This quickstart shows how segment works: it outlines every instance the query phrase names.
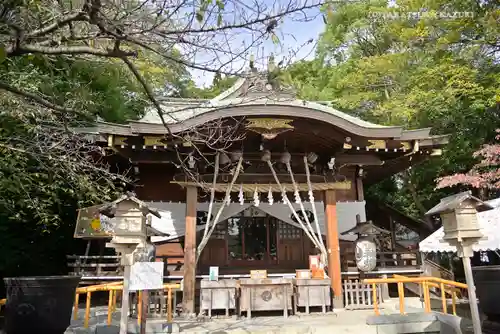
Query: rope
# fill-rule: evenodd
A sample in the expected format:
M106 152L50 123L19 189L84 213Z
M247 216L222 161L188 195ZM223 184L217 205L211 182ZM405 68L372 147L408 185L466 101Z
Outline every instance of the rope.
M309 220L309 218L305 212L305 209L302 201L300 197L300 196L297 196L298 203L300 207L302 213L313 238L315 238L315 243L317 248L319 248L321 252L324 256L324 260L326 260L327 256L326 249L319 241ZM292 183L294 187L295 193L298 195L299 193L298 187L296 182L295 181L293 173L290 162L287 162L286 165L288 171L290 175ZM320 230L317 236L322 239L322 236ZM314 204L313 202L313 206L314 208Z
M314 238L313 237L309 232L297 214L286 195L286 193L279 180L270 160L267 160L267 163L272 173L277 185L278 185L281 190L283 198L289 207L292 212L292 213L301 226L304 231L309 238L315 245L316 247L321 249Z
M212 234L225 207L229 201L231 191L234 184L239 175L242 165L243 157L240 157L237 166L230 184L227 188L225 196L221 206L218 211L215 218L214 217L214 222L209 231L206 237L202 239L197 249L196 260L196 264L198 261L201 253L208 242Z
M220 155L218 151L215 157L215 168L213 181L210 195L210 199L207 219L202 240L206 237L209 230L209 228L213 207L213 205L215 197L215 186L217 182L218 173L219 169L219 161Z
M317 212L314 201L313 194L312 186L310 178L310 172L306 156L304 156L304 161L306 174L307 182L309 190L309 200L311 204L313 212L314 220L318 235L321 236L319 239L322 249L327 254L326 248L323 240L319 224ZM323 260L326 262L326 259Z

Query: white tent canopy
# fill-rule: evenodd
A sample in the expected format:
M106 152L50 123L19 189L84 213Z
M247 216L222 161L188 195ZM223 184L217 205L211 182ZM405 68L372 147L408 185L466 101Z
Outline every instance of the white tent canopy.
M171 235L168 237L152 237L152 242L159 242L172 240L185 235L185 223L186 203L151 202L146 202L150 207L158 210L162 218L152 217L152 227L162 232ZM288 206L281 203L275 203L271 205L266 203L260 203L257 208L253 204L247 203L242 205L238 203L231 203L224 208L220 217L219 223L243 211L253 207L282 221L291 225L301 228L299 224L292 219L290 210ZM356 225L356 215L359 214L362 221L366 221L365 204L364 200L357 202L337 202L337 209L338 225L339 234L352 228ZM315 202L321 233L325 234L325 221L324 206L323 202ZM198 211L208 211L209 203L198 203L197 208ZM212 214L214 218L220 207L221 203L214 203ZM357 238L354 236L339 236L340 239L352 241ZM310 203L303 203L305 210L311 210L312 208ZM203 230L206 225L197 225L197 231ZM293 203L293 207L297 210L301 210L299 204Z
M478 213L478 221L483 238L478 241L473 247L473 251L481 251L496 250L500 249L500 206L494 209ZM420 251L425 253L450 252L457 252L456 247L443 240L444 234L443 226L418 244ZM493 204L493 200L489 202Z

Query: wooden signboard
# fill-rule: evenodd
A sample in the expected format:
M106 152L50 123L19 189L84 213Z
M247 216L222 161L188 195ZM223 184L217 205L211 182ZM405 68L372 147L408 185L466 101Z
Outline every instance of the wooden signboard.
M296 270L296 278L299 279L310 279L312 277L311 272L311 270L306 269L300 270Z
M99 209L103 205L97 205L78 210L78 215L75 229L74 238L111 238L114 230L114 223L113 219L111 219L99 213Z
M254 279L266 279L267 277L267 270L251 270L250 273L251 278Z

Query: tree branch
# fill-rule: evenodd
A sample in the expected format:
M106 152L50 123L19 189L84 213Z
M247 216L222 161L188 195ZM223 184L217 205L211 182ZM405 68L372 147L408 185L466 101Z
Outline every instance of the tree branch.
M146 82L133 63L126 57L121 57L122 61L125 63L144 89L145 93L154 105L163 124L170 136L173 137L173 135L170 129L165 120L163 110L159 102L155 97L151 88L147 82ZM171 118L176 122L178 121L174 117L167 113L167 115Z
M12 56L24 54L29 53L33 53L51 55L72 55L85 54L103 57L115 58L119 58L131 56L136 57L138 52L134 51L125 51L118 49L111 49L107 50L94 48L85 46L72 46L50 47L46 47L38 45L28 44L24 45L20 45L19 47L12 46L7 49L7 56Z
M195 33L202 33L221 32L225 30L230 30L249 27L255 24L263 23L274 20L279 19L284 16L290 14L296 13L304 10L316 8L322 6L325 2L317 2L319 3L309 5L305 5L300 7L291 9L287 9L274 15L271 15L244 22L217 27L206 28L192 29L187 29L172 31L161 31L162 34L167 35L173 35Z
M4 83L0 81L0 89L10 92L14 94L33 101L34 102L45 107L58 112L63 115L71 114L81 116L89 120L89 116L83 113L70 108L63 107L59 105L53 103L35 94L29 92L23 91L17 88Z
M64 26L74 21L87 21L87 16L82 12L77 12L68 15L58 20L51 24L26 34L25 37L30 38L39 37L51 33Z

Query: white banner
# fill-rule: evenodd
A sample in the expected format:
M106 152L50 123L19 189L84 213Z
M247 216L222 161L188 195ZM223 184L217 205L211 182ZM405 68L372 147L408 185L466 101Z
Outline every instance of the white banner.
M130 281L130 291L152 290L156 290L163 289L164 263L162 262L136 262L131 266Z

